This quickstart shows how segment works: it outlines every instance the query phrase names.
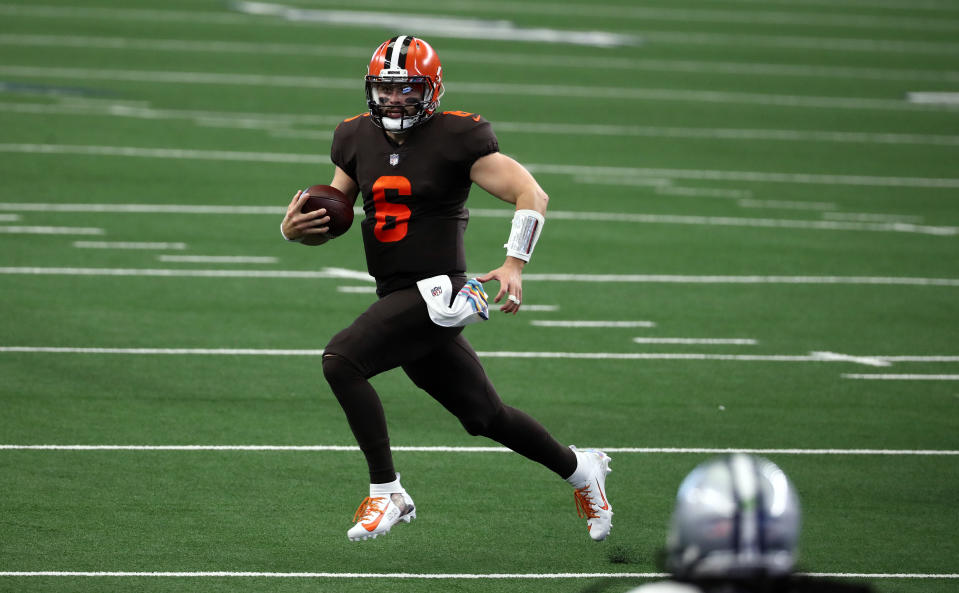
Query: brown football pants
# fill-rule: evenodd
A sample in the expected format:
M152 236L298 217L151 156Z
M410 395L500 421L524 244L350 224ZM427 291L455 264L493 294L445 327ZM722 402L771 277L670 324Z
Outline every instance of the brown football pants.
M324 375L346 415L352 431L368 463L371 483L385 483L396 479L384 411L379 396L368 380L379 373L401 366L411 380L457 417L470 435L487 437L567 478L575 470L576 460L572 451L555 440L542 425L526 413L504 404L495 390L473 348L461 333L463 328L446 328L435 325L429 317L426 305L415 286L393 292L376 301L348 327L335 335L325 349L323 357Z

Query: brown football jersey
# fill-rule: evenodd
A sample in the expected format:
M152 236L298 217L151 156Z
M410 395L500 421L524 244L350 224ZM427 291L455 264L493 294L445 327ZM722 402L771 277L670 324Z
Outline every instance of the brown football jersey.
M470 170L475 161L481 157L498 151L498 142L488 121L476 114L450 111L435 114L431 119L409 131L403 144L397 146L364 114L345 120L335 130L331 151L331 160L352 178L362 192L364 216L361 226L369 273L376 279L379 296L413 285L420 279L437 275L464 276L466 266L464 235L469 215L465 205L471 185Z

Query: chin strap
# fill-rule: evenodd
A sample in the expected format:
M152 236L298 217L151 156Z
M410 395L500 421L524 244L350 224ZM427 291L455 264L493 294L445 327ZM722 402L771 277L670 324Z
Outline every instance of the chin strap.
M405 116L401 118L396 118L380 117L380 121L383 129L393 132L404 132L410 130L424 120L422 114L418 114L411 116Z
M398 119L383 117L381 119L382 126L386 131L397 132L406 131L411 126L404 126L404 121L408 118L396 118Z
M511 231L508 241L504 246L507 250L507 255L520 259L527 262L529 261L542 230L545 219L543 215L534 210L522 209L516 211L513 217Z

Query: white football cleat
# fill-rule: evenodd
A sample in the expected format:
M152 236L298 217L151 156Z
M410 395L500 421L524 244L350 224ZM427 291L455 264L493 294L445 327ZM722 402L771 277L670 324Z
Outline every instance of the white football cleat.
M355 525L348 531L347 535L350 541L358 541L375 538L390 531L393 526L400 522L410 523L412 519L416 517L415 507L412 499L399 484L399 475L397 480L390 484L371 484L370 491L370 496L363 500L354 516Z
M591 449L578 450L571 446L578 460L578 464L574 474L566 480L575 487L574 495L579 517L587 517L587 524L590 537L596 541L603 541L608 535L612 526L611 522L613 513L611 505L607 499L605 485L606 477L611 471L609 466L611 458L602 451Z

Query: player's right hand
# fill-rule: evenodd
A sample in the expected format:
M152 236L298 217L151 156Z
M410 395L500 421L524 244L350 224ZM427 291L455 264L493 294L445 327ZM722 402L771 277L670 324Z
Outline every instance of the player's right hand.
M296 241L310 245L319 245L329 240L328 233L331 219L326 214L326 208L321 208L312 212L302 213L302 208L309 195L305 190L299 190L293 196L281 225L282 235L291 241Z

